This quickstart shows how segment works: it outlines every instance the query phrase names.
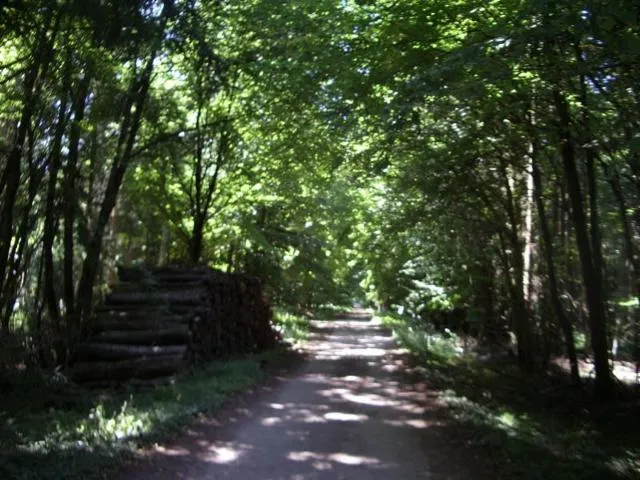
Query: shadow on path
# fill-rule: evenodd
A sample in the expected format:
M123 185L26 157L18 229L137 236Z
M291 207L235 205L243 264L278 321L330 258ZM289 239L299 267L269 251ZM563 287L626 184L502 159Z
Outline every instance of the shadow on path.
M145 453L146 463L135 465L120 478L127 479L149 478L273 480L356 479L491 478L487 471L470 471L479 465L459 443L459 428L452 424L425 385L407 370L405 352L398 349L388 331L372 322L365 314L359 312L347 319L313 322L313 330L305 347L310 359L301 369L228 409L216 419L203 420L171 443Z

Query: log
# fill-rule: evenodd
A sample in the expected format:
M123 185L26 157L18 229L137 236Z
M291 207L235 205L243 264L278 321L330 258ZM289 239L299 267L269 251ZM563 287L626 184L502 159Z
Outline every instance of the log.
M133 378L152 378L172 374L182 369L185 365L184 355L165 355L159 356L143 357L113 362L81 362L77 363L70 369L69 374L70 378L77 382L92 381L127 380Z
M193 280L189 281L174 282L176 281L163 282L159 281L157 290L162 291L187 290L188 289L194 290L206 288L206 284L204 280Z
M97 314L103 314L107 313L113 315L119 315L123 316L128 315L141 315L143 314L148 315L151 313L165 313L169 311L168 305L159 304L130 303L128 304L104 304L97 307L93 310Z
M140 305L151 306L156 306L163 303L182 304L190 305L203 303L206 299L206 290L202 289L190 289L186 290L157 291L139 292L132 291L130 292L114 292L108 295L105 300L105 304L109 307L114 306L136 306Z
M94 318L99 319L117 319L121 320L126 319L136 320L140 319L159 318L166 318L169 320L179 321L179 319L174 317L180 317L183 315L178 315L173 312L172 309L166 307L160 308L149 308L143 305L138 306L138 308L132 309L123 309L116 307L107 307L103 306L95 310Z
M89 339L93 342L102 342L129 345L160 345L185 344L189 342L190 338L190 331L188 325L180 325L161 329L158 328L147 330L107 330L94 335Z
M186 345L168 346L144 346L115 344L96 342L85 342L76 346L76 355L78 359L85 360L95 359L102 360L120 360L137 358L142 357L154 357L172 355L184 355L187 350Z
M216 283L216 280L208 276L209 275L197 274L182 273L180 274L163 274L156 277L158 282L163 285L176 284L196 284L200 285L207 284L212 282Z
M177 315L188 315L192 318L197 317L204 318L208 318L212 315L215 315L215 311L214 311L209 307L205 305L197 306L188 306L182 305L180 306L172 306L171 312Z
M230 274L206 267L185 267L172 265L165 267L138 267L131 269L122 268L120 278L122 282L115 287L115 292L107 297L106 306L101 309L93 326L94 335L89 345L80 350L83 359L104 359L132 360L139 356L147 357L168 354L171 350L158 350L151 354L139 349L149 348L153 345L187 345L184 358L192 362L239 352L253 351L275 343L278 338L270 323L271 314L268 302L262 291L262 283L258 278L239 274Z
M119 280L114 284L110 284L109 287L110 291L118 291L129 292L133 291L140 292L155 291L160 289L157 283L154 278L153 283L144 283L133 281L125 281Z
M111 330L130 331L166 329L190 324L192 319L186 315L173 315L160 316L148 318L134 317L111 317L107 316L96 319L92 325L92 330L95 332L107 331Z
M150 271L153 276L181 274L195 274L203 276L209 276L222 273L224 276L224 272L205 266L197 266L165 265L167 266L152 267Z
M139 283L137 284L153 281L153 276L151 271L145 266L140 265L134 266L126 266L118 265L117 270L118 278L122 281Z

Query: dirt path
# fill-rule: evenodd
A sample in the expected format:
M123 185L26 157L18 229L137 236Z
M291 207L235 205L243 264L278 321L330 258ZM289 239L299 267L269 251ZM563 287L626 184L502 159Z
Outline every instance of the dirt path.
M126 479L221 479L257 480L374 479L472 479L493 477L461 442L460 430L448 422L446 416L425 386L407 373L404 353L398 350L388 332L372 323L363 314L346 320L314 323L313 333L306 347L311 359L297 371L228 408L216 419L201 422L170 444L161 446L146 454L146 461L133 467L120 478Z

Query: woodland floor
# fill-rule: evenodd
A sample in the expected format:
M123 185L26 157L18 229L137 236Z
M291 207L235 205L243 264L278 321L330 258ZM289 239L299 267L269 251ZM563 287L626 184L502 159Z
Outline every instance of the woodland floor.
M346 319L313 322L311 333L303 348L309 359L302 366L282 373L258 389L237 399L210 419L202 420L171 441L142 452L139 459L122 473L121 479L178 479L230 478L247 480L378 479L470 479L495 478L496 465L478 450L466 444L467 429L452 419L438 397L424 382L424 376L410 368L407 353L397 347L388 330L373 323L365 313L356 312Z

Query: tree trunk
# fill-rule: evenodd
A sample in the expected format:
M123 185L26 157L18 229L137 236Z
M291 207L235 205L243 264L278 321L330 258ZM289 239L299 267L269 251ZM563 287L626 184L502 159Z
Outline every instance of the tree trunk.
M518 346L517 350L519 366L526 372L532 372L536 369L533 352L533 334L530 322L530 312L525 297L523 247L519 237L518 219L516 213L515 201L506 166L503 161L501 167L505 190L507 195L506 209L509 220L509 228L507 233L511 255L511 265L513 272L509 287L512 306L512 314Z
M34 62L25 77L24 102L15 138L11 147L0 181L0 196L2 196L2 207L0 211L0 291L3 288L7 273L8 256L13 234L13 222L14 208L20 183L22 153L26 137L31 124L39 88L38 80L46 74L53 54L53 45L58 32L59 17L56 17L53 29L49 36L48 32L50 23L43 28L38 44L33 53Z
M163 5L162 15L158 37L140 77L133 79L128 94L128 100L125 106L123 120L121 124L116 153L109 176L105 193L99 210L96 226L87 244L86 255L83 264L76 297L76 305L74 317L74 327L79 331L88 320L93 304L93 292L98 272L100 256L102 251L104 232L112 211L115 206L122 181L131 160L133 149L142 120L142 115L147 99L156 57L164 39L166 25L170 16L173 12L172 2L166 0Z
M534 190L533 177L530 175L526 175L525 186L526 188L524 212L524 233L523 270L523 293L528 310L531 311L533 284L533 254L534 232L533 216L534 202ZM532 168L533 159L532 145L529 146L530 154L528 168Z
M479 266L478 275L478 280L474 295L474 302L476 307L480 312L482 320L482 327L484 340L491 346L499 345L501 333L500 328L496 320L494 302L494 282L495 274L491 259L485 257Z
M63 263L63 296L67 314L72 318L75 314L74 257L74 240L75 210L77 202L76 182L79 153L79 146L81 134L81 123L84 118L86 102L91 78L91 74L87 72L79 83L78 90L73 106L74 116L70 131L68 160L64 170L63 197L63 210L64 220L63 243L64 258Z
M0 308L1 322L0 335L8 330L9 322L14 310L24 266L29 265L34 248L27 249L29 242L29 232L35 228L36 218L33 214L33 204L40 191L40 187L48 165L41 165L39 160L34 160L34 146L35 142L33 128L28 133L28 151L27 156L30 169L28 195L28 200L23 208L21 222L16 236L18 240L11 250L9 268L14 273L8 277L0 294ZM39 298L37 291L35 298ZM41 280L38 276L38 285Z
M602 245L599 216L596 170L596 162L598 154L593 143L594 141L591 131L587 89L584 75L580 75L580 95L582 106L582 114L581 118L582 122L583 138L581 143L585 145L584 149L588 190L590 234L592 259L596 285L600 286L602 290L602 307L605 317L605 332L606 330L606 291L604 277L604 270L605 266L602 251ZM576 47L576 59L579 64L583 63L580 47Z
M170 231L168 226L163 225L162 230L162 235L159 253L158 256L157 266L162 266L168 262L170 241Z
M619 175L617 173L610 175L610 184L615 197L617 201L618 211L622 227L625 247L625 251L629 265L633 273L634 295L640 300L640 261L637 255L630 222L627 212L627 207L622 190Z
M580 384L580 378L573 329L572 325L565 313L561 302L557 282L557 277L555 268L552 237L548 226L542 192L543 192L541 175L536 160L531 162L531 173L534 184L534 196L538 212L540 228L543 244L543 250L546 263L549 285L549 291L554 311L559 322L564 335L567 353L569 359L572 383L576 386Z
M95 229L88 243L78 288L74 322L74 327L78 330L87 322L93 303L93 291L98 272L100 256L102 251L104 232L116 203L121 184L131 159L131 155L141 123L143 110L146 102L157 52L157 48L151 54L140 78L133 81L129 94L131 99L125 110L125 117L121 125L120 137L118 143L119 147L110 172L105 193L98 216Z
M633 294L640 303L640 260L638 258L634 242L632 229L630 221L628 217L626 204L620 183L619 176L616 171L613 175L609 175L612 189L618 205L618 210L623 229L623 235L627 260L631 269L632 285L632 290ZM636 366L640 366L640 346L638 337L640 326L640 308L634 308L633 315L634 355L636 358Z
M191 237L189 244L189 248L190 260L193 265L197 265L202 257L203 245L204 228L205 220L201 215L197 215L194 219L194 224Z
M589 322L591 337L591 345L593 350L596 376L595 381L595 392L597 396L602 398L611 395L613 384L608 362L608 348L606 332L606 319L603 299L604 295L602 283L597 280L602 277L597 274L593 259L589 230L584 210L581 188L576 162L574 146L570 128L571 120L567 102L560 92L556 90L553 94L559 122L558 126L561 138L560 153L562 157L565 180L570 201L577 245L582 271L583 281L586 293L586 300L589 313Z
M57 220L56 215L57 211L56 204L57 182L58 176L61 166L61 155L62 141L66 126L67 116L67 94L66 90L60 105L55 135L52 145L47 192L46 197L43 242L44 275L43 290L48 313L53 324L56 335L60 333L60 311L58 305L58 298L55 285L55 274L53 256L53 245L56 234ZM64 75L67 76L66 85L68 78L68 72Z

